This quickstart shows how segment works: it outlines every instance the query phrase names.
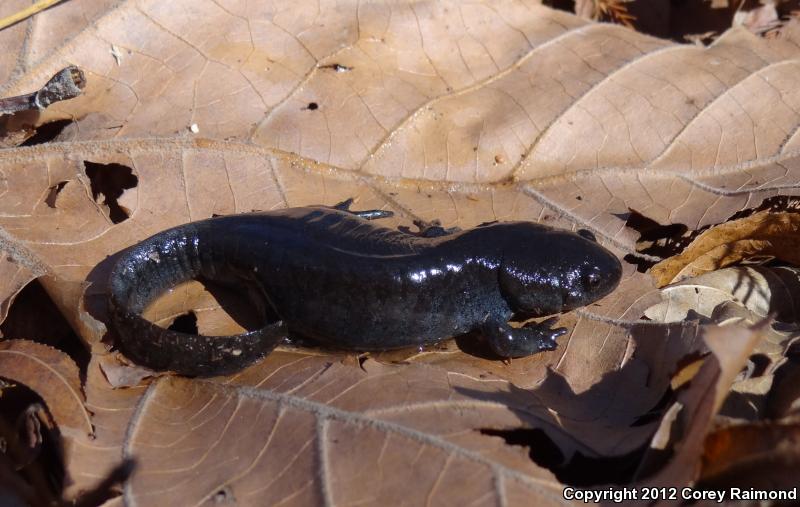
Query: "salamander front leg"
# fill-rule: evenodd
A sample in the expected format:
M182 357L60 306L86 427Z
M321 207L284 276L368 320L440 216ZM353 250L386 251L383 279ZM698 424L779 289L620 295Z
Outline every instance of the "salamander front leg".
M523 357L543 351L555 350L557 346L556 338L566 333L567 328L551 328L557 319L555 318L548 319L540 323L530 323L520 328L514 328L507 323L499 320L490 318L485 321L482 327L482 331L488 339L490 346L495 353L504 358Z
M349 198L331 207L340 211L344 211L367 220L371 220L383 218L388 218L394 216L394 212L387 210L372 210L354 211L350 210L350 206L354 203L354 198Z

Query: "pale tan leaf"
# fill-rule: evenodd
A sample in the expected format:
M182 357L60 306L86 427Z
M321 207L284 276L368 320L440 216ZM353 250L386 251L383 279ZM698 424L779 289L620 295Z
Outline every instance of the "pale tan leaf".
M131 141L109 144L106 154L89 144L72 146L72 153L77 157L105 164L116 163L135 168L139 184L119 197L126 202L130 218L113 226L106 211L92 199L88 179L80 165L63 161L59 151L33 150L25 160L25 174L13 182L14 190L23 196L37 179L49 188L51 181L67 181L53 207L43 204L35 193L9 207L4 225L17 231L17 238L37 251L43 263L57 266L58 277L42 281L87 341L94 344L104 333L105 277L110 264L106 259L108 255L171 225L207 216L213 212L226 213L308 203L310 195L317 202L334 203L355 195L360 207L395 209L407 225L412 218L439 219L446 225L468 226L495 219L510 220L542 215L544 222L570 227L570 221L549 216L536 201L505 186L469 188L467 194L441 188L427 188L424 183L387 186L383 181L370 182L361 177L314 165L294 157L253 148L216 143ZM524 385L533 385L545 375L547 365L566 352L568 357L559 359L561 373L571 377L576 389L595 383L597 377L586 371L585 364L589 360L615 366L627 346L624 331L612 326L602 327L608 345L599 357L591 335L577 335L571 348L520 361L510 369L499 366L499 372L509 370L509 376ZM627 311L629 304L621 293L612 297L604 312ZM221 184L228 190L216 193L211 208L203 190ZM207 164L223 164L237 167L226 174L207 170ZM163 199L162 193L169 190L183 196L181 200ZM170 312L165 305L165 317L182 313L182 305ZM236 332L237 328L221 326L219 331ZM646 280L645 275L631 274L636 280ZM84 295L86 277L92 284ZM637 292L647 287L636 281ZM640 314L633 310L628 317L635 318ZM211 312L199 311L205 318ZM496 365L496 360L482 363Z
M307 375L287 375L279 369L269 373L257 387L164 377L151 386L137 409L125 446L126 455L136 457L142 464L126 491L126 502L152 506L173 497L197 505L212 505L219 494L235 499L238 505L262 505L282 501L292 505L319 504L395 503L400 500L409 504L476 501L492 505L524 493L530 501L550 505L562 504L561 486L548 471L536 467L520 448L508 448L501 439L480 434L480 429L543 425L556 432L558 424L546 407L527 395L508 390L509 385L449 374L439 369L420 366L390 367L367 361L364 370L308 359Z
M733 20L733 26L743 26L754 33L763 33L780 25L780 19L777 11L775 2L772 0L764 0L760 6L748 11L740 10L735 13Z
M595 8L596 0L575 0L575 6L574 11L576 15L582 18L587 19L594 19L595 15Z
M24 21L0 31L0 47L5 48L0 57L0 75L5 79L18 77L25 67L38 61L78 32L86 29L90 21L114 3L106 0L90 0L78 2L64 2ZM0 4L0 18L4 18L30 7L31 3L23 0L10 0ZM11 95L2 92L6 88L0 85L0 96Z
M757 316L764 318L771 312L788 321L795 319L795 301L800 295L785 284L781 277L771 269L759 267L732 267L709 272L692 278L686 278L661 290L663 301L645 310L646 317L661 322L676 322L686 319L689 309L710 318L716 308L726 302L731 302L742 306Z

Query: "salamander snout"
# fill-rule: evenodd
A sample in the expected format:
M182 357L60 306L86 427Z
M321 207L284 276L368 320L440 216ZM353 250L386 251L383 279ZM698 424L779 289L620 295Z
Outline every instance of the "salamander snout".
M589 304L607 295L617 287L622 275L622 267L618 258L598 243L592 234L586 232L578 233L539 226L516 224L516 233L523 239L507 246L503 253L503 261L499 276L500 287L504 296L515 311L535 315L545 315L563 312Z
M603 247L595 243L587 246L585 259L576 261L571 272L562 278L563 310L568 310L587 305L609 294L617 287L622 275L622 267L618 258Z

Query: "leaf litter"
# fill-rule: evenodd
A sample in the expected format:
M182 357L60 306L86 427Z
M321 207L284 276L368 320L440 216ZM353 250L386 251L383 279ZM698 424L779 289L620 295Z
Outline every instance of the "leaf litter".
M563 317L570 331L557 350L504 364L489 356L476 336L429 350L366 358L312 350L282 350L238 375L206 381L167 377L141 381L136 375L108 384L116 359L106 344L105 281L116 252L166 227L216 215L356 198L358 207L395 210L397 216L385 225L411 227L414 220L441 220L443 227L470 227L485 221L525 219L572 229L587 228L618 255L652 259L637 252L638 232L625 224L632 208L660 225L682 224L687 232L719 224L773 196L798 194L797 43L788 27L780 39L765 41L740 28L727 31L708 48L680 45L536 6L441 3L384 7L323 9L316 21L243 5L194 4L198 17L214 23L190 25L167 4L140 2L107 7L96 1L94 24L71 34L36 32L34 47L52 47L2 88L5 97L35 88L69 59L89 76L82 96L41 111L35 126L70 119L73 141L0 150L0 225L9 276L0 283L3 309L29 279L48 273L40 282L92 355L77 376L95 439L71 439L65 453L66 498L77 498L128 456L142 461L123 491L127 502L145 505L175 500L310 503L479 500L514 505L537 501L559 504L570 463L626 456L635 466L620 479L631 484L690 484L699 479L702 444L718 419L755 425L764 412L783 416L793 410L791 331L760 322L779 303L763 271L746 298L732 281L743 272L701 282L704 291L724 292L716 306L684 300L685 311L762 324L750 329L676 317L669 323L641 320L648 310L672 295L655 287L666 284L628 263L620 288L601 302ZM197 284L174 290L154 306L152 318L164 325L193 310L201 333L239 332L242 324L231 317L247 307ZM727 257L704 245L677 268L685 287L690 277L762 253L789 252L787 229L772 229L767 250L751 219L739 229L737 254ZM511 445L513 431L541 431L563 458L549 470L537 464L543 445ZM730 392L760 397L760 411L746 414L722 402ZM697 364L687 383L672 383L689 359ZM754 378L774 378L774 384L733 388ZM707 230L712 245L722 244L721 231ZM202 125L201 138L187 131L186 125ZM120 66L108 46L126 53ZM784 271L785 292L797 294ZM769 211L761 224L782 219ZM673 450L665 461L653 450Z

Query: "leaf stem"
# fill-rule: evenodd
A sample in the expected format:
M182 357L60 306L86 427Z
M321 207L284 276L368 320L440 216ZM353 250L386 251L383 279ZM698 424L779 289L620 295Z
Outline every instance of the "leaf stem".
M0 20L0 30L15 24L48 8L64 0L39 0L30 6Z

